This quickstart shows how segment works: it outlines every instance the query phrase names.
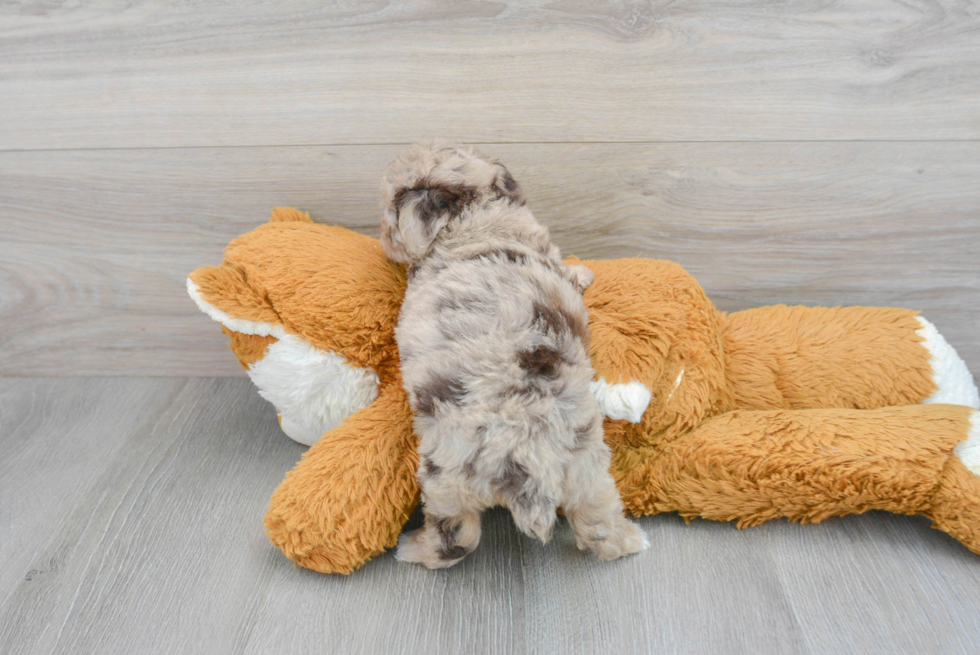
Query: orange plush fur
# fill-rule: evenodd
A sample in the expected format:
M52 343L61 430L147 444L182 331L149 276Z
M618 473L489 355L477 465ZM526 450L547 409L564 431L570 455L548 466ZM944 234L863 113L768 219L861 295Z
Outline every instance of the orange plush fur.
M638 258L584 262L597 276L584 298L590 314L591 355L597 376L612 384L640 381L653 395L639 422L606 419L606 438L614 453L612 469L628 511L637 515L675 511L684 516L736 522L741 528L779 517L806 522L874 509L921 514L980 554L980 480L952 452L968 435L973 409L957 405L918 405L936 390L928 350L921 344L915 312L900 309L768 307L727 314L717 310L694 279L672 262ZM190 279L201 299L224 326L242 366L253 368L282 333L295 336L319 351L337 353L348 363L377 374L377 398L326 433L312 446L273 494L264 525L274 544L296 563L318 571L348 573L395 543L401 528L418 501L416 442L406 395L401 387L394 331L406 282L403 267L387 261L377 240L337 227L318 225L297 210L277 209L272 221L230 243L222 266L198 269Z

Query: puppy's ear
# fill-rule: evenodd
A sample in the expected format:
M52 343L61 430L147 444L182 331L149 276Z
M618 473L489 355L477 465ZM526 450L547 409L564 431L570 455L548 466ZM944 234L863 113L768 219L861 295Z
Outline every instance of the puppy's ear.
M501 164L496 163L497 173L492 186L498 196L508 198L513 204L524 205L525 201L522 189L506 167Z
M467 204L473 201L476 195L475 190L461 185L434 185L400 189L394 196L395 228L398 232L400 244L411 261L421 260L426 254L436 237L449 220L459 215Z

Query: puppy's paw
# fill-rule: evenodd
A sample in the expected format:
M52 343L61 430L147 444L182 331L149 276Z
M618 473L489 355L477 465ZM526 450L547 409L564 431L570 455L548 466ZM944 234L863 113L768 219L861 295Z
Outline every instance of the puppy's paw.
M422 528L400 536L395 554L395 559L402 562L420 564L430 569L436 569L447 568L461 561L464 557L449 557L432 544L431 535Z
M418 529L399 536L398 543L394 556L396 560L408 563L415 563L419 564L423 563L422 555L423 551L421 542L423 529Z
M591 551L602 561L611 561L627 555L634 554L647 549L650 544L645 534L636 524L623 517L618 517L606 530L600 529L582 539L577 539L577 544L579 548Z
M573 265L564 267L569 278L579 291L580 293L584 293L587 288L594 282L595 275L589 268L584 265Z

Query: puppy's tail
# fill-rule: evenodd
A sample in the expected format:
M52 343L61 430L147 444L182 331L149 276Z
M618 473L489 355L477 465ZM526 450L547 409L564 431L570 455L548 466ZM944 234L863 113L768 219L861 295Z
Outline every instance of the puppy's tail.
M541 491L541 486L527 473L527 468L509 457L504 465L502 473L497 482L497 492L504 505L510 510L515 524L521 531L546 543L550 540L556 519L557 504Z
M544 503L528 507L512 504L508 504L515 524L520 530L529 536L534 537L546 543L550 540L556 519L556 506L552 503Z

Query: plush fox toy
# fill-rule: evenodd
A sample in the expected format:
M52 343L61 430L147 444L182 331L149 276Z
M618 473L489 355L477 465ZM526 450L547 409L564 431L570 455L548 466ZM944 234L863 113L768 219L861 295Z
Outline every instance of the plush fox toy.
M584 297L590 319L593 389L604 411L606 440L613 449L612 470L627 510L635 515L670 512L751 526L778 517L807 522L875 509L927 516L940 528L980 555L980 398L966 366L932 325L912 311L888 308L817 308L773 306L727 314L716 310L694 279L672 262L638 258L582 262L596 274ZM202 311L221 324L233 350L263 396L276 407L285 434L311 447L274 493L264 524L273 543L297 564L325 573L348 573L396 543L401 528L418 501L416 441L407 397L401 385L394 331L406 283L403 267L386 261L378 240L341 228L314 224L304 212L276 208L270 222L230 243L222 266L197 269L187 280L187 290Z

